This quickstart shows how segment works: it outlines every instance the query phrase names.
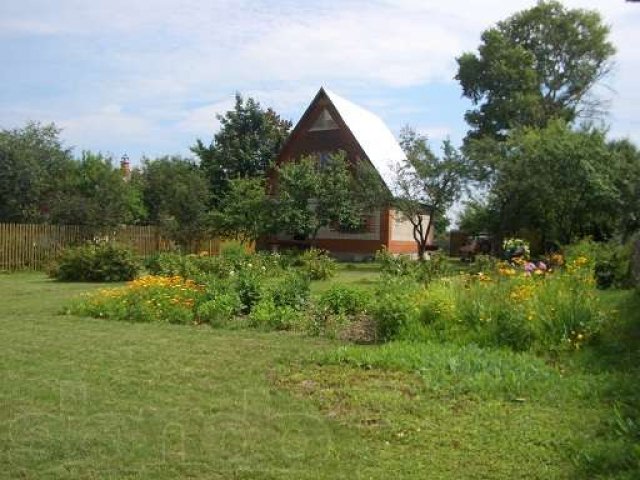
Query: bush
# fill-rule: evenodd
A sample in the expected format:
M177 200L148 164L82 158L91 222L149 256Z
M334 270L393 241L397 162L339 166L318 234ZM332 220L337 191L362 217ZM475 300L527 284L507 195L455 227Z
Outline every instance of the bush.
M88 244L83 246L65 249L49 270L49 275L53 278L64 281L116 282L134 279L139 273L141 266L135 255L128 249L117 245L109 244Z
M149 257L145 262L145 266L150 274L154 275L171 276L178 275L186 278L190 278L194 279L205 276L213 276L219 278L227 278L236 268L230 264L222 257L210 256L186 255L164 252Z
M386 281L381 291L377 292L376 299L371 306L371 314L376 323L377 337L382 341L389 341L394 339L405 338L420 339L421 337L418 319L418 311L416 297L421 291L414 283L404 280Z
M362 290L344 285L335 284L321 294L318 304L320 308L331 314L338 315L354 315L366 311L369 305L370 301L368 293Z
M302 271L312 280L324 280L335 276L336 266L335 260L333 260L326 251L312 248L303 253L300 257Z
M408 276L413 274L414 268L416 262L406 255L393 255L383 248L383 249L376 252L375 259L380 265L380 270L383 275L393 277Z
M284 276L276 280L268 289L267 293L271 298L275 306L280 307L291 307L298 310L302 310L306 306L310 292L310 282L308 277L296 273L292 273Z
M241 303L241 312L244 314L249 314L253 308L260 300L262 296L262 284L263 280L257 271L252 269L247 269L245 270L241 270L235 277L234 286Z
M218 293L213 299L200 304L197 308L196 313L197 320L201 323L207 323L215 327L225 326L230 321L242 310L242 304L236 292Z
M266 298L255 305L249 316L249 323L251 326L267 330L290 330L302 324L304 318L302 313L293 307L286 305L279 306L275 304L272 298Z
M432 254L429 259L427 259L421 262L414 262L414 277L420 282L426 284L431 282L434 280L451 274L452 270L445 256L440 254Z

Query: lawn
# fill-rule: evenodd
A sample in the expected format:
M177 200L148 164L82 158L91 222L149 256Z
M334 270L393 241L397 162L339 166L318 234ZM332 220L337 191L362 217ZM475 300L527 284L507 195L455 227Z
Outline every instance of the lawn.
M600 347L551 362L528 355L439 344L428 345L344 346L336 342L290 334L216 330L209 327L128 323L58 315L70 298L102 285L56 283L37 273L0 275L0 478L388 478L391 474L399 478L607 478L607 470L623 472L618 478L637 478L629 468L625 428L630 429L625 411L637 399L638 357L635 315L637 304L629 303L624 333L605 336ZM340 269L339 280L367 288L377 274L363 266ZM606 298L614 309L630 300L628 293L613 293ZM318 282L312 288L317 294L330 284Z

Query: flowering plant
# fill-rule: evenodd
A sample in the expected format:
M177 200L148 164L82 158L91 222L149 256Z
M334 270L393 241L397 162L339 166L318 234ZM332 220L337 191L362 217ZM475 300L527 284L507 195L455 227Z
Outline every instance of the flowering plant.
M530 247L529 243L525 240L517 238L506 238L503 243L503 249L507 258L510 259L517 257L527 259L530 257Z

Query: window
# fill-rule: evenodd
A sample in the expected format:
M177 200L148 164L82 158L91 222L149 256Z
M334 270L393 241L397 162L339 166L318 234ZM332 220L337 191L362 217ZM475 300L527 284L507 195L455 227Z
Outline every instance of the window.
M337 124L330 114L326 108L322 110L322 111L315 122L309 130L310 131L318 131L335 130L339 128Z

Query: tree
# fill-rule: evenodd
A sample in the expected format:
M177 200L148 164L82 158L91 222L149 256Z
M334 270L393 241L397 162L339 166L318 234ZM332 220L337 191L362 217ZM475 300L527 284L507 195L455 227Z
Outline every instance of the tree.
M54 223L83 225L95 227L110 226L135 223L145 216L144 206L142 200L142 192L134 185L125 180L120 169L114 166L111 159L102 155L84 151L80 159L72 163L74 168L64 180L59 182L59 188L50 195L49 212L50 220Z
M31 122L21 129L5 130L0 131L0 204L0 222L41 222L49 220L49 207L51 198L73 171L73 160L69 149L64 148L59 138L60 130L53 124L43 125Z
M219 204L228 190L229 181L236 178L249 178L264 177L271 166L288 135L292 123L282 119L271 109L264 110L252 97L245 101L240 94L236 94L234 109L217 116L221 126L208 147L199 138L191 150L199 157L201 167L209 182L212 194L212 199L215 205Z
M154 160L144 159L142 170L143 200L148 213L148 220L152 223L159 225L168 235L180 245L184 246L202 239L206 236L209 228L208 215L208 207L210 195L206 179L196 164L188 160L176 156L172 157L162 157Z
M251 242L272 231L273 214L271 201L267 195L265 181L260 178L237 178L229 181L227 193L221 200L218 209L211 213L211 219L212 229L218 234L224 237L234 237L243 242Z
M608 39L609 30L597 12L578 9L567 9L557 1L540 1L537 5L514 15L485 31L477 53L466 52L457 59L459 68L456 78L461 84L463 95L471 100L476 108L467 112L465 117L472 129L467 139L487 137L502 139L514 127L544 127L551 118L560 118L570 122L580 115L588 116L594 113L599 104L590 95L593 86L609 72L611 65L610 60L615 51Z
M429 238L437 217L444 216L446 212L461 195L467 173L466 161L455 149L448 140L443 143L442 150L443 154L440 158L432 152L425 136L420 135L410 128L406 127L402 130L400 143L406 155L406 159L397 167L394 185L394 205L397 211L413 225L413 236L418 248L419 260L424 260Z
M296 162L289 162L276 169L277 184L275 197L277 202L273 210L277 212L275 224L277 230L282 231L302 240L315 240L320 229L329 226L334 226L339 229L354 232L363 228L363 218L383 199L376 193L381 191L380 179L371 175L371 170L364 165L354 167L349 165L343 151L330 155L325 165L319 165L315 157L305 157Z
M635 232L640 230L640 152L636 146L628 140L617 140L609 143L608 148L612 157L610 168L613 175L613 181L618 193L618 213L615 217L617 229L625 239Z
M543 241L568 243L587 234L598 238L605 238L612 235L619 196L614 179L618 173L611 160L611 153L607 146L604 133L594 129L573 130L563 120L554 120L542 129L528 127L515 130L504 145L505 156L498 165L496 177L489 195L490 209L499 213L498 234L513 233L526 229L539 233Z

